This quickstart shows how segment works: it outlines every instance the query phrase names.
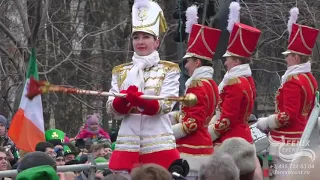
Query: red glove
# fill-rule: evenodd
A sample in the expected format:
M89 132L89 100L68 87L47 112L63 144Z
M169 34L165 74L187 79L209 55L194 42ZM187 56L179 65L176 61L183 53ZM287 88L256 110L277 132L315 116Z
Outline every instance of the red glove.
M129 86L127 90L127 94L126 99L132 106L138 106L138 104L136 100L136 96L141 93L139 92L138 91L138 87L133 85L131 86Z
M128 92L127 97L126 99L130 102L131 105L136 106L143 109L144 110L140 113L147 115L155 115L159 113L160 109L160 105L158 100L149 100L140 98L141 94L142 95L144 94L142 92L138 92L130 91L131 92ZM128 89L128 91L130 90L129 89L132 90L136 88L137 90L137 87L135 86L130 86Z
M132 108L133 107L131 103L130 105L129 102L126 98L116 97L115 98L113 101L112 105L114 110L120 114L128 114ZM122 90L121 92L120 90L120 93L127 94L127 91L126 90Z

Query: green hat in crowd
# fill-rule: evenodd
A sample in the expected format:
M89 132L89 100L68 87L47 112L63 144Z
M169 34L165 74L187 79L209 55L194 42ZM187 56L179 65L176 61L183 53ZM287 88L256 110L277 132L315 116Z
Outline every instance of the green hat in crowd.
M71 154L72 152L69 146L65 145L64 144L63 149L65 154Z
M104 163L108 162L108 160L102 157L99 157L95 159L94 162L97 163Z
M45 131L45 137L46 141L49 141L55 139L59 139L63 142L65 137L65 133L62 131L58 129L52 129Z
M42 179L51 180L58 180L60 179L53 167L48 165L44 165L42 166L38 166L24 170L17 174L16 180L44 180Z
M75 148L76 147L71 147L69 146L73 146L70 142L68 146L68 144L65 144L63 145L64 155L65 156L69 154L72 154L76 156L79 154Z

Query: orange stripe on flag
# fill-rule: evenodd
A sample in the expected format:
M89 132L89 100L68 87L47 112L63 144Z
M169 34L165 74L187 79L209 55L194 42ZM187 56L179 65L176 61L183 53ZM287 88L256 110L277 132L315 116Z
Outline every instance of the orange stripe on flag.
M35 125L33 124L31 120L30 120L24 116L24 110L20 108L15 115L12 120L8 133L9 136L15 144L17 148L28 152L32 152L35 151L35 146L40 142L46 141L45 140L44 133Z

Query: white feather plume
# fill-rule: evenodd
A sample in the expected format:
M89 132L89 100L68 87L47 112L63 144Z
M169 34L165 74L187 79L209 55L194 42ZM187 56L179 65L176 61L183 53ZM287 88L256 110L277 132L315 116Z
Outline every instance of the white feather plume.
M186 14L186 27L185 31L186 33L190 33L193 25L194 24L198 23L198 7L194 5L193 5L188 8L187 7Z
M234 25L235 23L240 21L240 4L237 2L231 2L229 8L230 9L228 23L227 29L231 34Z
M291 7L290 14L290 15L287 26L289 34L291 34L292 29L292 25L297 21L299 13L299 9L297 7L293 7L292 9Z
M134 2L134 6L133 4L134 8L138 9L142 7L144 7L148 8L150 3L150 0L135 0Z

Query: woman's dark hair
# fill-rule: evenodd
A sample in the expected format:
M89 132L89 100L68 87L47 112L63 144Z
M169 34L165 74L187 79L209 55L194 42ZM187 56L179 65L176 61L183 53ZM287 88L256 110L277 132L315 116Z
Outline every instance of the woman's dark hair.
M213 65L212 61L201 59L200 59L202 67L203 66L208 66L212 67Z
M241 64L247 64L251 62L250 58L243 57L233 56L232 57L233 60L237 60L238 59L239 60Z
M213 65L212 61L207 60L196 57L191 58L195 61L198 59L200 60L201 64L201 66L207 66L212 67Z
M35 150L36 151L45 152L46 150L46 148L50 148L54 149L54 145L52 143L48 142L40 142L36 145Z

